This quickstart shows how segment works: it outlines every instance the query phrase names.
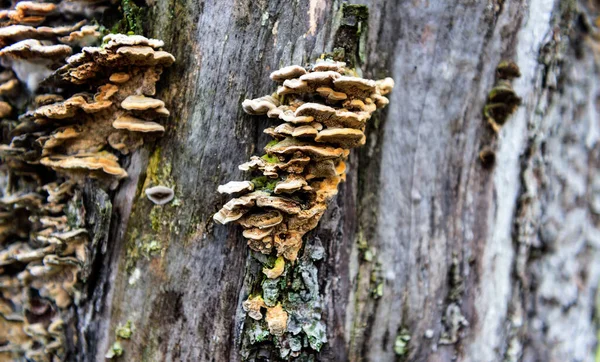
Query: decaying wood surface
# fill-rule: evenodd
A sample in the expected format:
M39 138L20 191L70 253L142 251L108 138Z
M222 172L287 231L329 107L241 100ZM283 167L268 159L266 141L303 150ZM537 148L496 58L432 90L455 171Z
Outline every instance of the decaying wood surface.
M349 177L313 237L319 237L327 252L319 267L329 341L318 358L323 361L592 361L597 337L593 317L600 270L600 227L599 128L598 28L594 24L599 9L592 2L543 0L503 1L382 1L362 2L370 8L362 70L370 79L391 76L397 81L388 108L370 121L367 145L351 154ZM126 360L239 361L248 250L238 228L213 225L212 215L225 199L216 192L218 184L245 177L236 167L261 150L269 138L261 133L269 122L242 114L241 100L270 93L276 88L267 75L280 66L310 62L332 48L335 17L342 3L335 1L181 1L151 2L147 34L162 39L178 62L162 75L160 96L172 111L166 134L158 143L132 155L127 171L130 176L113 197L110 227L103 250L98 250L96 273L89 285L88 302L78 311L79 345L73 346L80 360L101 359L114 340L114 329L130 320L135 327L131 340L123 342ZM496 136L481 117L487 94L494 84L496 67L502 59L515 60L523 75L512 83L523 104ZM143 196L144 182L174 184L177 203L157 208ZM484 167L477 155L486 145L495 150L495 165ZM103 196L90 189L98 212L110 205ZM98 213L96 227L107 226Z

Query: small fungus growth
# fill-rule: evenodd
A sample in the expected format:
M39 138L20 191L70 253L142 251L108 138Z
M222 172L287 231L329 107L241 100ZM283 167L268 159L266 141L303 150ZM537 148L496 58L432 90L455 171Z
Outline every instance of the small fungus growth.
M0 160L0 346L0 360L56 361L65 359L68 346L77 342L67 339L67 331L76 329L71 308L85 297L82 286L90 275L95 238L88 229L82 184L94 178L100 186L114 187L128 174L120 164L122 157L142 145L145 139L162 133L165 129L159 122L170 114L161 100L154 99L155 87L163 68L173 63L173 56L162 50L163 41L113 33L104 37L105 46L94 47L102 42L99 26L89 24L94 15L100 14L109 7L105 1L67 0L54 3L23 1L13 4L12 8L0 11ZM123 350L116 344L112 349L115 356ZM124 329L121 338L130 332Z
M146 189L145 192L149 200L158 205L162 205L166 204L172 200L173 200L175 194L174 193L173 189L165 186L157 186Z
M496 83L488 95L487 101L484 107L484 116L495 132L499 132L500 128L504 125L507 120L516 110L521 103L521 98L517 96L512 87L511 82L514 78L520 77L520 71L518 66L513 61L503 61L498 66L496 72Z
M313 312L317 319L299 323L291 311L302 307L295 300L297 293L290 294L293 301L281 304L276 286L285 274L286 266L296 264L303 245L303 236L315 228L333 197L337 194L339 183L345 181L346 161L351 149L366 144L365 127L373 112L389 103L385 96L393 89L394 81L390 78L377 81L356 77L343 61L321 60L309 67L288 66L271 73L271 79L281 84L274 94L243 101L242 108L248 114L266 116L280 123L263 131L275 139L264 148L266 155L252 156L250 161L239 166L240 170L251 172L257 176L250 181L235 181L218 187L220 193L236 194L214 216L215 221L222 224L235 222L241 225L249 247L256 252L277 257L274 263L262 269L266 279L263 283L263 295L249 298L242 306L253 320L262 320L264 310L269 332L280 340L281 346L299 343L297 335L301 330L307 337L311 348L318 351L325 338L324 324L319 321L320 313ZM298 355L299 349L281 347L282 357ZM306 287L318 295L318 286ZM292 332L289 337L282 337L286 331ZM301 262L302 268L310 268ZM252 328L259 328L255 322Z

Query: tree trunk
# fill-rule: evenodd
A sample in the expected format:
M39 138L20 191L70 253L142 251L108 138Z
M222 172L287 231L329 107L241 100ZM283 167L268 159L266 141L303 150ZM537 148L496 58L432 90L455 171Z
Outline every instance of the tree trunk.
M134 334L123 344L126 361L239 361L245 349L249 359L261 360L244 342L245 312L240 308L256 278L256 265L238 227L214 225L212 216L226 200L216 192L217 185L245 177L236 167L260 151L269 138L261 132L270 122L243 114L241 100L269 94L276 88L268 74L281 66L308 63L341 45L367 78L394 77L396 84L388 107L370 119L366 145L350 154L347 180L308 242L323 244L326 256L316 264L328 341L315 358L320 361L592 361L596 344L595 299L600 273L599 84L598 4L582 0L426 1L371 0L367 20L358 15L345 18L339 1L179 1L150 2L146 32L149 36L163 39L178 61L162 75L160 95L172 112L163 139L131 156L127 170L129 177L113 196L110 224L100 219L112 205L99 190L87 189L88 218L99 236L106 232L105 248L98 253L87 302L78 311L79 334L76 350L80 360L101 360L115 338L115 329L130 320ZM496 135L481 112L496 81L496 68L502 60L514 60L523 75L512 82L522 104ZM149 182L175 185L176 203L154 207L142 193ZM349 29L358 33L349 41L339 35ZM483 163L478 154L485 148L489 157Z

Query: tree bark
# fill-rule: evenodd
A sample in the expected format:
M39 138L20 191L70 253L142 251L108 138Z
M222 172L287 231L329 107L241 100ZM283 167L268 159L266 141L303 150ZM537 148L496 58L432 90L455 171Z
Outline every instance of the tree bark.
M347 179L316 231L307 237L322 242L326 257L317 263L328 342L317 356L317 361L592 361L596 344L595 299L600 273L599 86L598 5L584 0L410 1L373 0L356 2L369 6L369 16L356 40L357 67L369 78L394 77L396 85L387 108L370 119L366 146L351 153ZM127 169L129 176L109 202L99 190L87 190L90 222L105 242L100 242L87 302L78 311L79 337L76 349L80 360L101 360L114 340L115 329L129 320L135 328L131 339L123 342L126 361L241 361L245 314L240 306L253 282L253 262L238 227L213 225L212 216L226 200L216 192L217 185L245 177L236 167L258 152L269 140L261 132L270 122L243 114L240 101L270 93L276 88L267 75L280 66L309 63L335 47L341 2L318 0L289 2L273 0L198 1L185 0L150 2L146 34L162 39L178 61L162 75L160 96L171 111L166 133L158 143L132 154ZM523 103L496 135L481 114L496 79L496 68L502 60L514 60L523 74L512 82L515 91ZM154 207L142 193L149 181L175 185L176 203ZM481 163L479 152L487 146L496 154L492 166ZM100 219L109 210L110 224Z

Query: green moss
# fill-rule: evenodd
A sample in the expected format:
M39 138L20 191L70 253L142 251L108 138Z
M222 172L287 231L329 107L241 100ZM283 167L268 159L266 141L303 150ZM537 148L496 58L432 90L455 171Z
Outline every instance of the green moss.
M364 21L368 20L369 14L369 9L367 5L351 4L343 4L342 8L343 16L347 17L351 16L355 18L360 21Z
M260 343L265 341L269 339L270 335L269 331L264 322L262 321L251 320L249 328L247 330L248 336L250 340L250 344Z
M341 61L343 61L342 62L346 60L346 52L344 48L342 47L335 47L332 52L326 53L321 54L320 59L326 60Z
M140 256L139 247L138 249L137 240L139 236L139 231L134 228L129 234L126 245L126 265L125 265L127 272L131 272L135 266Z
M142 239L141 247L140 248L143 253L148 257L149 257L156 253L161 252L163 248L162 244L158 241L154 239L150 239L149 235L148 237Z
M265 147L265 148L269 148L279 143L279 140L273 140L268 143L267 144Z
M410 333L409 332L406 328L402 328L398 335L396 337L394 345L394 352L399 356L406 356L409 351L409 344L411 337Z
M105 357L109 359L122 356L124 352L124 350L121 344L117 341L116 343L115 341L106 354Z
M273 155L266 154L262 156L261 155L261 160L262 159L269 163L278 163L279 161L278 157Z
M124 326L118 326L116 329L115 333L118 338L126 339L130 339L133 333L132 327L132 323L129 319Z
M255 178L250 181L254 184L254 189L257 190L273 192L276 185L280 180L278 179L271 179L265 176L262 176Z
M144 35L143 26L146 18L147 8L142 6L138 6L133 0L121 0L119 8L122 15L109 29L105 28L101 29L101 32L105 35L110 32L110 33L117 34L117 33L131 35Z
M334 17L333 26L335 30L333 45L334 52L331 55L333 59L345 61L349 67L357 68L365 59L369 12L367 6L363 5L348 4L344 3Z
M384 290L384 280L382 274L382 267L380 262L376 262L371 272L370 279L371 291L371 295L374 299L378 299L383 296Z
M128 34L134 34L143 35L143 25L145 17L145 8L140 7L135 4L132 0L122 0L121 6L126 24Z
M156 237L155 235L145 234L140 235L140 232L134 228L127 240L127 247L125 267L127 272L131 273L133 270L140 257L151 258L155 256L155 254L162 252L165 247Z
M377 299L383 296L383 288L384 286L382 282L378 283L374 290L373 295L375 299Z
M153 184L158 182L158 175L157 175L159 168L161 160L161 148L157 147L152 154L149 160L148 165L146 172L146 181L150 180Z
M450 301L456 302L462 299L462 295L464 291L464 286L460 266L460 261L458 257L458 254L454 252L452 256L452 263L449 272L450 291L449 292L448 297Z
M161 228L161 219L162 207L159 205L155 205L152 209L149 216L150 218L152 230L159 232Z

